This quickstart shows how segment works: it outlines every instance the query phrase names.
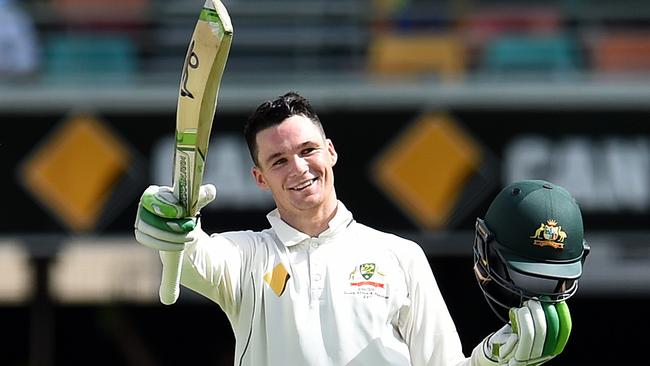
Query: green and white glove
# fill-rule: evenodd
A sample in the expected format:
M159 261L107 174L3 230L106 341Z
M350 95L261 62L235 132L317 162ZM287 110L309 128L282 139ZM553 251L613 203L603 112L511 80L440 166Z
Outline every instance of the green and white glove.
M512 308L509 313L510 323L486 338L483 343L483 355L495 365L521 366L537 366L551 359L563 351L567 343L572 327L571 317L567 304L563 302L552 304L528 299L521 308Z
M197 217L187 217L187 212L174 195L171 187L151 185L143 193L140 200L134 228L136 240L145 246L162 251L182 251L186 244L194 240L194 229L200 229L200 224ZM211 184L200 186L198 206L199 210L215 199L216 195L216 187Z

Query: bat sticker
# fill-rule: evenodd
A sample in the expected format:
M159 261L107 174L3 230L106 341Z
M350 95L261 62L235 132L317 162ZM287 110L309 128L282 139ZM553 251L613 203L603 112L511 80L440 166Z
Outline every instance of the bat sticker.
M187 83L189 78L189 68L196 69L199 67L199 60L198 56L194 51L194 39L189 46L188 53L186 57L185 64L183 70L182 81L183 79L183 86L180 92L181 96L186 97L190 97L188 98L194 99L193 94L189 91L187 87Z

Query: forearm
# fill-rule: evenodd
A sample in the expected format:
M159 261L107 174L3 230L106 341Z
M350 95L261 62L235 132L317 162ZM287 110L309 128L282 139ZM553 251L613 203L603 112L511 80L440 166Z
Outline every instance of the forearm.
M206 297L220 305L226 311L232 308L236 300L239 289L240 257L239 252L234 244L220 235L209 236L199 227L195 232L195 240L187 244L183 253L183 260L181 276L181 284L186 287ZM161 258L165 266L165 253L161 251Z

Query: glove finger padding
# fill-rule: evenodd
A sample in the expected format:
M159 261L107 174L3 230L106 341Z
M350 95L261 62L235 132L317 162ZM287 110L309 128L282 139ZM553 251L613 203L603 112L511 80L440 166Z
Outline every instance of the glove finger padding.
M559 333L560 326L558 313L554 305L546 302L542 302L542 307L544 311L547 325L547 333L544 345L543 354L544 356L553 355L556 347Z
M538 301L529 301L528 306L530 310L533 317L535 328L535 333L538 335L544 335L542 336L536 336L534 341L533 346L531 353L531 358L538 358L543 356L543 353L545 341L548 336L548 325L544 310L540 302Z
M512 330L518 335L518 342L515 350L514 357L515 360L527 360L531 359L531 355L534 342L536 336L541 336L536 334L535 322L530 310L527 306L523 306L523 307L510 310L510 318L512 326Z
M196 218L190 217L191 218L170 219L158 216L150 212L143 207L140 207L137 217L138 227L140 226L139 223L145 223L152 227L164 232L174 235L180 233L186 233L192 231L196 225Z
M557 311L559 320L559 332L558 336L557 345L555 349L552 354L554 356L562 353L568 341L572 328L572 321L567 303L563 301L556 304L555 307Z
M197 208L198 212L204 207L214 200L215 200L217 193L216 187L212 184L205 184L200 187Z
M147 247L163 251L181 251L185 248L185 244L193 240L193 229L197 226L193 218L175 220L175 219L166 220L155 215L140 207L136 216L136 222L134 231L136 240ZM178 221L177 223L170 225L165 224L168 221ZM175 228L178 230L171 230Z
M547 322L543 307L537 300L531 300L524 303L524 307L510 309L510 317L513 331L518 334L518 341L514 356L515 361L537 359L542 357L547 333Z
M178 201L170 187L152 185L147 188L141 198L136 217L135 228L135 236L137 241L148 247L163 251L180 251L185 248L185 244L194 240L193 230L201 228L197 217L186 217L186 210ZM216 189L212 184L200 186L198 208L200 209L216 198Z
M544 363L562 352L566 345L572 328L572 323L568 307L565 302L555 303L541 302L537 300L527 300L521 308L511 308L510 313L510 323L505 325L496 332L485 338L482 344L482 351L479 357L479 364L487 366L499 365L516 366L536 366Z
M140 243L150 248L155 249L161 251L171 251L175 252L185 250L185 242L177 243L169 241L161 240L142 231L137 229L134 231L136 240ZM194 240L191 236L186 239L188 242Z
M145 191L142 196L140 201L142 206L148 211L158 216L169 219L174 218L178 219L187 217L189 214L184 206L180 204L171 187L151 185ZM197 211L199 211L216 198L216 187L211 184L207 184L200 187L197 207Z
M565 302L554 304L542 304L536 300L528 300L521 308L511 309L510 315L513 332L517 333L518 339L513 358L508 361L508 366L539 365L549 360L562 352L568 341L572 325L569 311Z
M507 364L507 361L512 357L512 353L518 342L518 338L517 334L513 332L510 324L507 324L486 338L483 344L483 354L488 357L489 360L503 364Z
M165 218L182 218L187 216L186 209L180 204L171 187L151 185L146 189L141 197L140 205L148 211L158 216Z

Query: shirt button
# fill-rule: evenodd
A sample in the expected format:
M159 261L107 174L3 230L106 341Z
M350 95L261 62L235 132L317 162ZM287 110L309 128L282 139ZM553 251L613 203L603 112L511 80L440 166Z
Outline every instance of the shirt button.
M312 242L311 246L313 247L311 248L316 248L320 245L316 242Z
M319 281L321 280L321 276L320 274L316 274L314 277L315 281Z

